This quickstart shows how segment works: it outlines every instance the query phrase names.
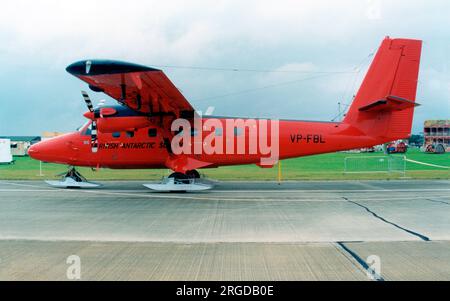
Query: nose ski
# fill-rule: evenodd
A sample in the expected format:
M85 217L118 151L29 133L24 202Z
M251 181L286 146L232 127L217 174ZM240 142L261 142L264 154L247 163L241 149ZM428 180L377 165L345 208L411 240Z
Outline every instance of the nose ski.
M101 185L96 183L87 181L87 179L83 176L73 167L71 167L68 171L67 173L63 174L62 178L58 181L59 180L46 180L45 182L49 185L54 187L65 188L93 188L98 187Z

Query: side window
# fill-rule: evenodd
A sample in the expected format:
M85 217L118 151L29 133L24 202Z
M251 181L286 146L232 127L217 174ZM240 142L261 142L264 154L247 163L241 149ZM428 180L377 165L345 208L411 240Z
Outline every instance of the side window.
M198 130L194 128L191 128L191 136L197 136L198 134Z
M128 131L127 130L126 135L128 138L133 138L134 136L134 132L132 131Z
M215 128L215 136L222 136L223 134L223 129L221 128Z
M113 134L112 132L112 137L117 138L119 138L121 136L120 132L114 132Z
M236 136L240 136L242 133L243 132L241 128L239 128L235 127L234 130L234 135Z
M157 129L155 128L150 128L148 131L148 136L151 137L157 137Z

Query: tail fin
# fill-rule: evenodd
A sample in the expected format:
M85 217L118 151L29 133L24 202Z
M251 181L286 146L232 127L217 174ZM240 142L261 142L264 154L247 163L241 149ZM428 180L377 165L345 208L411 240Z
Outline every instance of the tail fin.
M343 121L357 128L366 135L388 141L410 137L415 103L422 43L420 40L404 39L394 39L386 38L382 43L348 112Z

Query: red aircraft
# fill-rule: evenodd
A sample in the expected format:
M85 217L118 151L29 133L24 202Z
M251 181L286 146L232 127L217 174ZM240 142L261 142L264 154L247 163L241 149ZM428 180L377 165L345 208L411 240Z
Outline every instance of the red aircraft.
M325 122L290 120L245 119L226 117L200 116L161 70L124 62L104 60L91 60L75 62L66 68L69 73L86 82L91 90L105 93L118 101L118 105L94 107L86 92L82 92L89 111L83 115L90 120L77 131L33 145L29 150L29 155L34 159L72 166L65 178L84 183L83 177L72 167L83 166L95 168L134 169L167 168L173 171L169 178L183 180L199 178L198 169L229 165L256 164L262 167L271 167L280 159L312 155L372 146L409 137L411 130L415 103L422 44L421 40L403 39L392 39L387 37L383 41L354 100L342 122Z

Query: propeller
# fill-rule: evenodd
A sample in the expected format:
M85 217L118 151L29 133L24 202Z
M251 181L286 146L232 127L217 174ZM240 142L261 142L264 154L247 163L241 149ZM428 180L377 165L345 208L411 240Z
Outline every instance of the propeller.
M95 111L91 100L89 96L86 91L81 91L83 97L88 109L91 113L93 113L94 118L92 118L91 129L91 150L94 154L98 151L98 147L97 128L97 124L96 119L100 117L100 115L99 111Z

